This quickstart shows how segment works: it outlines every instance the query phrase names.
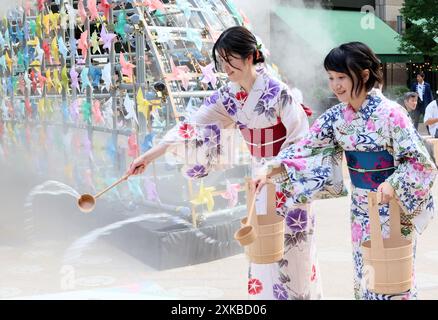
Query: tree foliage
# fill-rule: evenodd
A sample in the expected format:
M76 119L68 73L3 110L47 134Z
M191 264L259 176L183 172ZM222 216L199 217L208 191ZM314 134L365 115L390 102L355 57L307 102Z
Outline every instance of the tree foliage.
M401 37L401 50L411 54L422 54L426 60L438 62L438 0L405 0L401 11L406 23L406 29L404 33Z

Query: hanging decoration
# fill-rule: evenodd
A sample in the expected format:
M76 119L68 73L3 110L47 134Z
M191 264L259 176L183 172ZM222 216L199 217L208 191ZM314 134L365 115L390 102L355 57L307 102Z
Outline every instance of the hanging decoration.
M209 212L213 211L214 205L215 203L213 193L215 191L215 187L204 187L204 184L202 180L200 187L198 195L190 202L195 205L200 205L205 204L207 205L207 209Z

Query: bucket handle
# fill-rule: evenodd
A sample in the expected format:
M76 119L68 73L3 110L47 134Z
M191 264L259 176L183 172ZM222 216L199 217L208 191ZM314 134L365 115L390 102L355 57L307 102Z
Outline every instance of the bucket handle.
M368 195L369 219L370 221L370 229L371 251L374 252L381 252L384 248L383 241L383 237L381 229L379 211L379 207L378 205L381 201L381 193L369 192ZM401 239L400 207L395 199L392 199L389 204L390 218L390 235L391 239Z
M368 205L369 217L370 229L371 251L376 251L381 252L384 248L383 243L383 238L381 230L378 204L379 204L378 194L375 192L368 192Z
M258 224L257 221L258 220L253 218L256 216L255 210L256 194L254 194L256 193L252 194L252 198L250 207L250 211L249 212L247 225L253 226Z
M390 208L389 206L390 214L390 235L391 239L398 239L396 240L402 239L401 228L401 209L395 198L392 198L390 202Z

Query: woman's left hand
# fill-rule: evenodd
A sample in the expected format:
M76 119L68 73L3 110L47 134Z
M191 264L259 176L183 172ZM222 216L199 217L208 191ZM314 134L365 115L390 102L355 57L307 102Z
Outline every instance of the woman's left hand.
M393 187L387 182L382 182L384 183L380 184L377 190L378 193L381 193L382 197L381 202L383 204L389 203L392 198L393 200L395 192Z

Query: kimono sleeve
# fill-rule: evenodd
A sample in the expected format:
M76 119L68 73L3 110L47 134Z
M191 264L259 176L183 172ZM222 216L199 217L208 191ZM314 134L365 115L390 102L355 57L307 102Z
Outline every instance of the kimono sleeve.
M280 116L281 120L287 131L286 135L287 137L283 144L282 149L288 146L301 140L308 134L309 130L309 124L307 116L304 110L298 101L296 95L292 95L290 91L286 89L283 89L280 96Z
M205 99L204 103L189 119L178 124L169 131L164 137L161 143L169 145L166 156L169 161L183 164L182 173L190 178L200 178L206 176L213 169L223 168L220 163L221 143L221 136L225 129L229 129L234 127L234 121L228 114L225 109L220 100L220 92L216 91L213 95Z
M390 133L393 144L393 153L396 170L387 180L395 190L398 200L402 207L407 218L412 219L417 231L421 233L434 214L431 190L437 174L436 166L426 148L421 138L411 122L406 115L394 106L389 115L389 121Z
M277 157L273 166L282 165L285 169L289 179L285 179L283 189L288 199L288 204L293 205L306 203L314 199L342 196L346 194L343 182L342 169L342 149L337 142L334 135L334 123L336 119L339 108L333 107L317 119L311 127L309 132L306 137L297 143L291 145L282 151Z

